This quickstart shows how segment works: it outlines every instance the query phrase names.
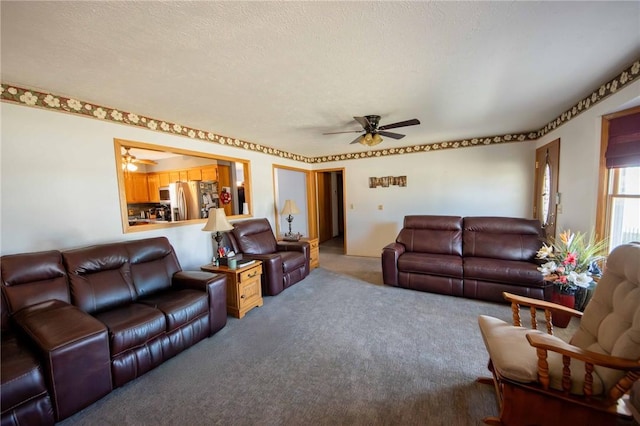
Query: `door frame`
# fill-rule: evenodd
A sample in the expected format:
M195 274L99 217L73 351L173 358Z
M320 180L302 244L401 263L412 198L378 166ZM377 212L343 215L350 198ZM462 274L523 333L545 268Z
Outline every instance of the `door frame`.
M317 211L315 185L312 179L312 174L311 170L276 164L272 164L272 168L274 211L275 232L276 236L281 235L280 224L280 213L276 204L278 192L279 189L276 184L276 169L280 169L293 171L303 173L305 177L305 183L307 195L306 204L307 210L308 238L317 238L318 234L317 223Z
M319 217L318 206L319 202L317 198L318 194L317 190L318 180L318 174L321 173L340 172L342 176L342 199L338 201L342 203L343 214L342 217L343 239L343 253L347 255L347 236L348 232L347 223L347 218L345 206L346 206L346 171L344 167L340 167L336 168L318 169L313 170L314 191L315 209L314 208L315 218L314 223L316 226L317 236L319 236Z
M533 206L533 217L539 220L545 232L546 238L555 237L557 226L557 218L560 202L559 185L560 151L560 137L536 149L535 158L535 170ZM552 221L551 235L541 218L542 214L540 211L541 207L542 185L543 181L544 167L541 160L547 157L551 158L550 164L552 169L551 174L549 208L548 214Z

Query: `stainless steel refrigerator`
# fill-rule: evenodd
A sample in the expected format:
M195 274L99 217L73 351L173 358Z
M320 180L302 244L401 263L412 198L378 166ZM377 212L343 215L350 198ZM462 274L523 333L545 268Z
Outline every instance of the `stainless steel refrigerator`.
M178 182L174 183L169 186L170 203L173 221L190 220L194 219L207 218L210 209L218 207L219 200L216 182L196 181L191 181L187 182Z

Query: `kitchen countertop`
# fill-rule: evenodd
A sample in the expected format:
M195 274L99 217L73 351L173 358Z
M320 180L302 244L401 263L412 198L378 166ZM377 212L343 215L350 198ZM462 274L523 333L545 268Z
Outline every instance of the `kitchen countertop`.
M135 218L133 219L129 219L128 221L130 226L147 224L164 223L172 223L169 221L158 219L149 219Z

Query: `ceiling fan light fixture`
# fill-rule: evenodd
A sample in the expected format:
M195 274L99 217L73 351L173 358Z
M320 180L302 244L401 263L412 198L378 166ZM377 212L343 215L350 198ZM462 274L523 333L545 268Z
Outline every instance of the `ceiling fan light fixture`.
M369 133L365 133L367 134L361 136L359 140L359 143L363 145L371 147L376 145L382 142L384 140L383 139L380 135L376 133L373 134Z
M136 164L129 162L125 162L127 163L123 163L123 170L130 171L137 171L138 169L137 165L134 165Z
M372 140L368 143L368 146L374 146L382 142L383 140L383 138L377 133L376 133L372 136Z

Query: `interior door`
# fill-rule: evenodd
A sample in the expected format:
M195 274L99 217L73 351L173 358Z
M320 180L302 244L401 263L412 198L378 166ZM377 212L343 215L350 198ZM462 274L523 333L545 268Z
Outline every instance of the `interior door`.
M317 189L318 211L319 244L332 238L332 232L333 224L332 219L331 188L331 177L330 173L324 172L319 172L317 175Z
M560 203L560 196L558 192L559 159L560 151L560 138L541 147L536 150L535 173L535 187L533 205L533 216L540 221L545 231L547 237L555 237L558 206Z

